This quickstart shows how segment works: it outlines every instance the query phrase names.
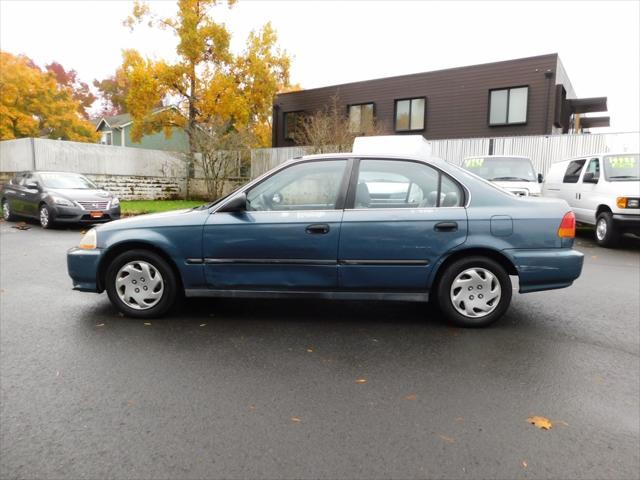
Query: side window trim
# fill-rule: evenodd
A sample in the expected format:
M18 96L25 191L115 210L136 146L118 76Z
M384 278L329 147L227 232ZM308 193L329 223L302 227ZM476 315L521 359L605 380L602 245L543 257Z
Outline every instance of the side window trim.
M438 174L438 192L436 200L436 208L466 208L469 195L467 188L456 178L433 165L411 159L393 160L416 163L435 170ZM362 160L378 160L385 161L390 159L381 157L379 158L354 158L351 173L344 210L355 210L355 199L360 168L360 164ZM443 175L445 176L458 187L462 195L459 207L440 207L442 182ZM394 208L393 210L399 210Z

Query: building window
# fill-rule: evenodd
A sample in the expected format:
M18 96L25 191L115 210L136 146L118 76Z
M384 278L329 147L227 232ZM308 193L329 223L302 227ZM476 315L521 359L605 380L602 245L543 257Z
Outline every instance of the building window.
M395 131L417 131L424 130L425 118L425 112L426 98L424 97L419 98L396 100L395 105Z
M518 124L526 124L527 116L528 87L515 87L504 89L490 90L489 121L489 126L496 126Z
M374 113L374 103L366 103L364 104L348 105L349 123L349 128L352 133L365 133L373 131Z
M103 131L105 132L101 132L100 143L104 145L111 145L113 144L112 137L112 132L110 131Z
M292 112L284 112L284 138L287 140L295 140L296 134L299 130L301 126L304 119L304 112L300 111L296 111Z

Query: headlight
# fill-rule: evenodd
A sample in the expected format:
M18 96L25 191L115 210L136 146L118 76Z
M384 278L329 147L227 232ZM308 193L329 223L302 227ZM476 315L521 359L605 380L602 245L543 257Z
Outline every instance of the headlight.
M113 207L115 207L119 205L120 203L119 198L115 197L114 196L111 200L110 206Z
M71 201L62 197L55 196L51 196L51 198L56 205L66 206L73 207L75 204Z
M83 249L87 249L89 250L97 248L97 233L95 228L92 228L83 236L79 244L79 248Z

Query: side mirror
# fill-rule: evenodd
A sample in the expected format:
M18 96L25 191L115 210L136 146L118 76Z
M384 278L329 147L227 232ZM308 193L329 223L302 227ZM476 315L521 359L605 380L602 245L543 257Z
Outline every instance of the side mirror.
M544 179L542 174L540 173L538 173L537 176L537 182L539 183L543 183Z
M227 213L246 211L247 205L247 198L244 192L235 196L221 208L217 212L229 212Z
M588 183L597 184L598 182L598 177L595 176L594 173L590 172L586 173L585 172L583 179L583 183Z
M39 190L39 184L36 182L29 182L25 184L25 188L32 190Z

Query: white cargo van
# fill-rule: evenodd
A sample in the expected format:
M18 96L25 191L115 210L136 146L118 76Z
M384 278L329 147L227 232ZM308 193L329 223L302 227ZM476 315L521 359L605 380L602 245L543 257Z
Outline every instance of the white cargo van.
M521 196L539 196L541 193L542 174L536 174L530 158L522 156L502 155L489 155L485 156L476 156L464 159L462 167L516 195Z
M616 246L621 234L626 232L640 234L640 154L623 154L606 153L602 154L587 155L554 163L547 173L542 195L566 200L574 211L577 222L596 227L596 241L603 246Z

